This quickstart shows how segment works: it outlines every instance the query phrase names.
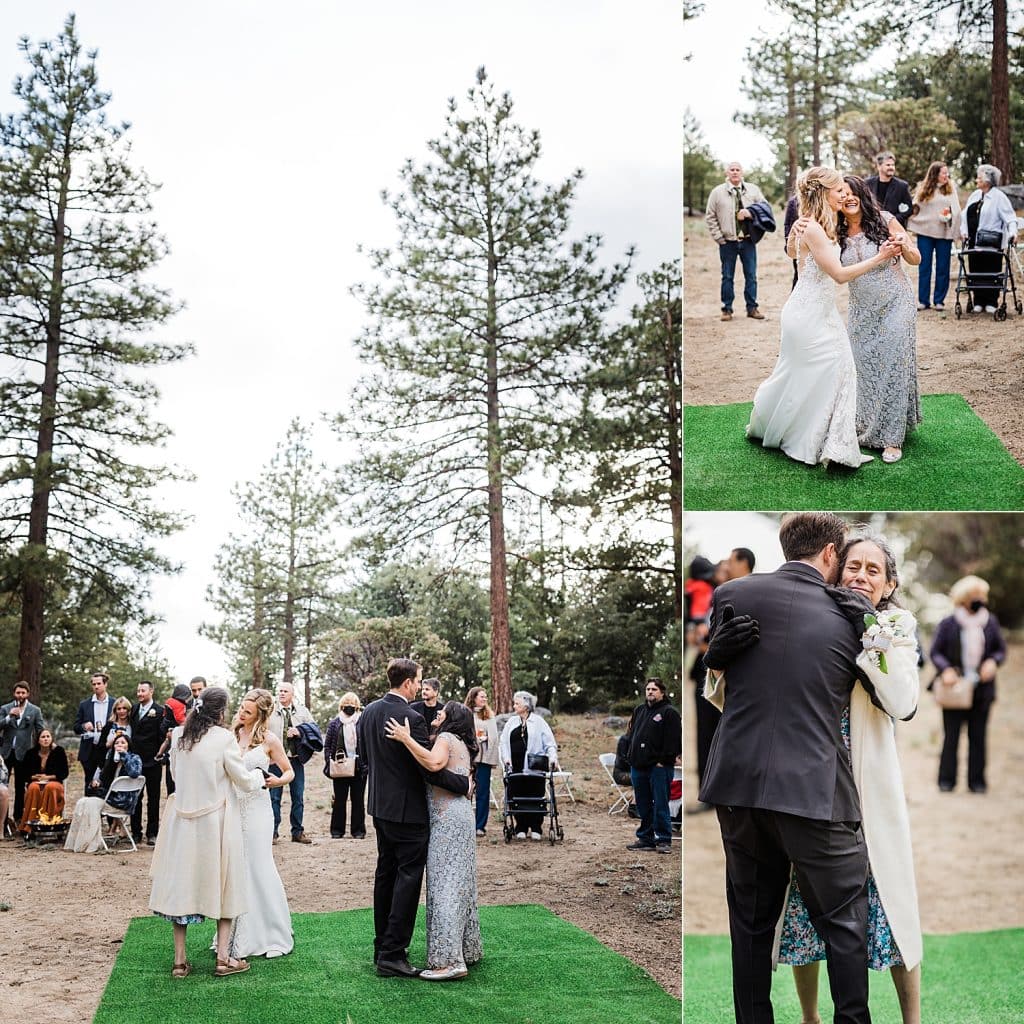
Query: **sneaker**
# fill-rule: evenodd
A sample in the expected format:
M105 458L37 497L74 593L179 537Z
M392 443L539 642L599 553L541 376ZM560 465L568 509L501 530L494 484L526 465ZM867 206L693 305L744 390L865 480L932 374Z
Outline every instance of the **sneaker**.
M515 838L521 840L525 840L527 835L523 832L519 832L515 834Z
M733 315L731 311L722 311L720 319L723 321L730 321L733 319Z
M627 845L626 849L637 851L654 851L656 848L654 844L645 843L638 841Z
M293 835L291 838L291 842L312 845L312 841L304 832L297 835Z
M917 307L917 311L926 311L931 307L927 304L918 302Z
M660 842L655 847L655 851L660 854L669 854L673 853L671 843Z
M530 839L537 841L541 841L542 837L541 833L534 831L529 832Z
M748 311L746 315L750 318L757 320L764 320L765 316L755 307L754 309Z
M936 302L932 308L937 311L943 312L945 309L944 303Z
M984 312L987 314L995 314L997 310L995 306L989 305L984 306Z
M476 832L476 836L478 837L482 837L486 836L486 831L482 829L477 829Z

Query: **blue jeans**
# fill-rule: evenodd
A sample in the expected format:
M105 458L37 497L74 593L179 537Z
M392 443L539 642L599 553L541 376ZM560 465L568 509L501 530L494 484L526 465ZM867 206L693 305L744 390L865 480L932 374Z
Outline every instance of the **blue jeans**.
M304 789L304 764L296 759L289 759L295 774L293 780L288 786L290 797L290 824L292 837L303 833ZM274 836L278 834L282 815L281 806L283 791L283 787L273 787L270 792L274 821ZM267 772L280 778L282 772L273 762Z
M476 830L484 830L488 821L490 796L490 785L492 766L481 762L476 765L476 789L475 806Z
M939 239L921 235L917 239L917 246L922 256L918 277L918 303L925 306L943 304L948 291L950 280L950 265L952 246L952 241L947 239ZM935 259L935 274L934 299L930 298L933 254Z
M757 308L757 288L756 275L757 261L755 244L748 239L740 241L727 241L719 246L719 252L721 264L721 304L723 312L732 312L735 293L734 285L735 265L738 257L742 267L744 279L744 301L748 313Z
M669 791L674 772L673 766L654 765L646 769L631 768L631 778L637 809L641 817L640 825L636 830L636 835L639 842L653 846L662 843L671 843L671 819L669 809Z

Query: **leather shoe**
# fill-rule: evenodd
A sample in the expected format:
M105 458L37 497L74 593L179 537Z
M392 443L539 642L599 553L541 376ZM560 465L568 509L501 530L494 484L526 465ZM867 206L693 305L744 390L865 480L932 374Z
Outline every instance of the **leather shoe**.
M312 840L303 833L290 837L292 842L300 843L308 845L312 844Z
M376 967L376 971L379 976L386 977L399 977L414 978L420 976L421 970L412 966L407 959L397 960L390 960L378 959Z
M755 307L755 308L747 312L747 317L758 320L764 320L765 316Z
M731 311L723 311L720 317L721 321L730 321L733 319L733 315Z

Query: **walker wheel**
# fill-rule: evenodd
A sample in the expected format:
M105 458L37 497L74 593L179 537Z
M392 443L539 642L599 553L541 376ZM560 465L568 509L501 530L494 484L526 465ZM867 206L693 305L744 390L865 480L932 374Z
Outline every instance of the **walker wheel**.
M957 302L954 307L954 312L957 319L961 318L963 314L963 310L960 302Z
M1021 301L1017 301L1015 305L1016 314L1021 315L1024 311L1024 305Z
M550 845L554 845L556 841L556 833L554 827L549 828L549 841Z
M503 830L505 843L507 844L511 842L513 834L512 827L505 826Z
M996 311L994 315L994 320L1001 322L1007 320L1007 311L1005 305L1001 305Z

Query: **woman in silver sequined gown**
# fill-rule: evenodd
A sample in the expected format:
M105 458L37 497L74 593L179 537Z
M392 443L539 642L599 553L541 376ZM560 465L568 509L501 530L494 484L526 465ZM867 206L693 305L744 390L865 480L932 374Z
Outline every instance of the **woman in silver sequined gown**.
M848 331L857 371L857 404L856 423L859 443L865 447L883 450L883 462L899 461L906 433L921 422L916 359L916 308L912 285L897 261L889 261L850 283ZM914 266L920 263L920 254L897 220L879 209L875 196L858 176L844 178L850 194L841 206L839 232L842 265L856 264L879 252L879 245L889 238L901 242L902 257Z
M482 945L477 906L475 815L472 802L468 798L428 784L427 789L430 820L430 833L426 870L427 969L419 975L424 980L442 981L465 977L469 966L482 959ZM386 730L388 737L403 742L420 764L432 771L445 768L458 774L469 775L476 750L475 727L472 714L463 704L449 700L433 724L440 731L430 751L412 739L408 726L391 719Z

